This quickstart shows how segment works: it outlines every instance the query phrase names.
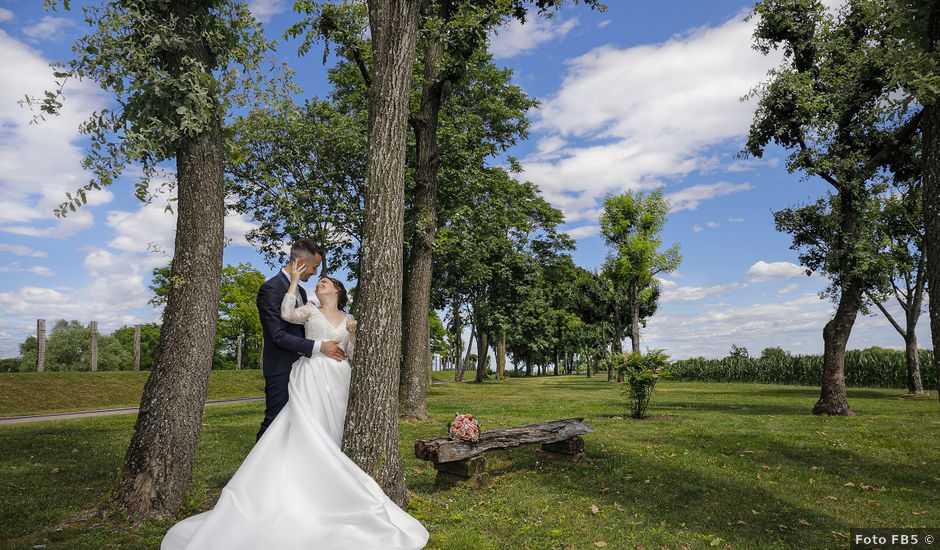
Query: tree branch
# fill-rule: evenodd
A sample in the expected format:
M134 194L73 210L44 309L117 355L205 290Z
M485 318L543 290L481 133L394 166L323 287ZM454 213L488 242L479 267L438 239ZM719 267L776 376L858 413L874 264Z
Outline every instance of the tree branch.
M902 336L906 338L906 331L899 326L898 324L886 309L878 300L872 297L870 293L866 291L866 294L871 300L881 311L894 327Z

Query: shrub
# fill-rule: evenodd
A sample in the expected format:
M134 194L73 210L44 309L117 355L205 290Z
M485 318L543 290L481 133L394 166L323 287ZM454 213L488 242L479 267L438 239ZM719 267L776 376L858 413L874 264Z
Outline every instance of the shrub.
M640 419L644 417L658 378L668 376L668 356L660 349L648 351L645 355L639 353L621 354L617 353L609 355L606 360L619 373L623 374L625 387L621 392L629 398L631 417Z

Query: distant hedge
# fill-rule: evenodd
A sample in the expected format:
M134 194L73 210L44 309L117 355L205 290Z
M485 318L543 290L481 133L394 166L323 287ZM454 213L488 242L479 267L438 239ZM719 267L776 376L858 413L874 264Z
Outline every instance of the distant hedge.
M783 353L772 353L759 358L738 356L719 359L707 359L703 357L673 361L671 369L674 380L730 382L751 382L816 386L821 383L823 355L791 355ZM863 350L851 350L846 352L845 369L846 386L853 387L907 388L907 373L904 352L885 348L870 348ZM920 370L925 390L934 390L936 386L936 375L933 365L933 354L931 350L919 350Z

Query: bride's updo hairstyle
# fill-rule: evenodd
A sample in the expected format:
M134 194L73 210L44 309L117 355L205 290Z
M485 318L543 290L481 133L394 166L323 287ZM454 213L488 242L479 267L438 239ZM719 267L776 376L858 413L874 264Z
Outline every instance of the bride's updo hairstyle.
M343 311L348 302L348 297L346 289L342 282L337 279L330 277L324 277L332 282L337 291L337 306L338 310Z

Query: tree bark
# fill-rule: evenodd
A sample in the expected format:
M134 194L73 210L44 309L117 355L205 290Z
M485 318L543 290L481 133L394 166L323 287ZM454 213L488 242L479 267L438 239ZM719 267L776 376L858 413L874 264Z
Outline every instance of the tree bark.
M501 332L497 338L496 361L497 369L496 378L503 381L506 377L505 371L506 357L506 337L504 332Z
M364 194L365 207L357 304L361 329L356 352L357 368L353 369L343 440L343 452L378 483L391 500L406 510L408 499L398 441L398 393L401 368L404 192L407 118L420 3L406 0L369 0L368 4L373 56L373 76L369 90L367 176Z
M221 121L217 119L203 132L184 143L177 153L177 218L174 256L171 267L171 283L152 369L144 388L133 434L124 461L115 495L116 505L133 514L156 517L171 517L185 502L191 480L212 363L220 289L224 240L225 192L223 170L225 158Z
M905 358L907 370L907 383L909 394L914 395L919 395L923 394L923 385L920 372L920 364L918 350L918 344L915 330L909 330L905 336Z
M924 165L922 202L925 228L924 252L926 257L926 278L928 290L931 294L929 302L929 313L933 350L933 361L938 399L940 399L940 289L940 234L940 105L932 104L924 107L924 114L921 122L923 135L923 159ZM940 36L940 16L935 11L930 20L930 39L933 44Z
M455 374L455 378L457 382L462 382L463 378L464 372L469 362L472 349L475 337L475 325L471 322L471 333L468 339L466 353L463 359L460 363ZM458 359L459 357L459 350L458 352Z
M400 417L423 420L429 418L426 402L426 386L423 382L422 374L430 360L430 343L429 318L434 246L436 231L436 212L438 173L441 161L437 138L437 132L444 88L440 75L444 54L443 44L438 33L429 33L424 52L424 82L418 112L412 123L416 141L415 187L413 197L413 219L409 262L405 322L404 357L400 393Z
M845 349L861 303L864 289L861 283L853 279L851 274L855 266L848 247L855 245L858 233L858 209L852 189L844 188L839 191L838 195L841 211L841 221L842 241L839 246L843 252L840 269L843 274L839 302L834 316L825 326L823 332L824 343L823 372L820 397L811 412L816 415L834 415L853 416L854 412L848 406L844 376Z
M933 349L933 362L938 400L940 397L940 291L933 292L940 287L940 106L936 100L932 103L925 105L921 122L922 137L923 179L923 187L922 201L925 230L924 253L926 257L927 286L931 295L929 302L929 312ZM932 55L936 50L936 45L940 37L940 2L934 2L930 11L927 28L927 49Z
M488 340L488 334L485 330L479 329L478 331L477 346L478 350L477 363L475 382L483 382L487 377Z

